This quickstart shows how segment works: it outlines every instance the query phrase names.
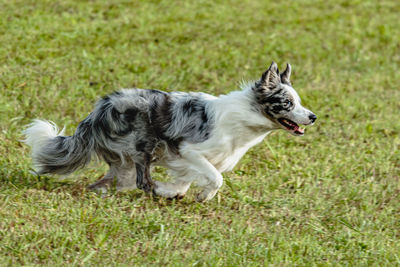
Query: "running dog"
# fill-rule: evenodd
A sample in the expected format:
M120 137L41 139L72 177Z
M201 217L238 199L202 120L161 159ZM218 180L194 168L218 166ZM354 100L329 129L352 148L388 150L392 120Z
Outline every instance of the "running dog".
M217 97L205 93L165 92L157 90L133 89L123 89L104 97L98 101L92 113L81 122L73 136L63 136L63 131L59 132L56 125L47 121L34 120L24 132L26 137L25 142L32 147L33 162L38 174L68 174L88 164L94 154L109 164L109 171L103 178L88 187L94 190L106 191L114 185L119 190L138 188L166 198L182 198L194 181L201 189L196 196L197 201L206 201L213 198L223 183L222 172L231 171L247 150L262 141L272 130L283 129L296 136L304 135L304 129L298 125L312 125L317 118L315 114L301 105L300 99L290 82L291 67L288 63L284 72L280 73L277 65L274 61L259 80L242 85L241 90ZM170 182L153 181L150 174L152 165L164 166L175 179Z

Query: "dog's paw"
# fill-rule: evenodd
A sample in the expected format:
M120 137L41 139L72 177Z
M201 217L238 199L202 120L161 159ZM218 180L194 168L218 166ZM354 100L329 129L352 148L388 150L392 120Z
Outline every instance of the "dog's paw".
M109 191L110 191L108 186L104 186L94 185L93 184L88 186L87 185L87 189L96 193L102 197L102 198L106 197Z
M211 200L216 194L218 190L215 190L205 189L196 195L196 201L201 202L203 202Z
M186 195L182 195L178 194L172 198L167 198L167 200L175 200L173 199L177 200L180 200L184 198L185 196Z
M154 181L155 185L153 191L155 195L163 197L169 199L179 199L177 200L184 198L185 194L186 193L181 192L172 186L162 182L158 181Z
M147 193L154 192L154 184L152 183L144 183L146 184L141 184L137 185L137 188L142 190Z
M95 192L101 195L101 196L105 196L110 190L112 187L113 183L113 179L107 178L103 178L88 186L87 185L87 189Z

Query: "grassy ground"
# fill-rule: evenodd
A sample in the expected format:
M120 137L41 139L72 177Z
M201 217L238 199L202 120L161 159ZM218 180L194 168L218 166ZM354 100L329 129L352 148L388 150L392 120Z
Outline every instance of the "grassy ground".
M399 153L400 67L399 1L361 1L357 0L323 1L300 0L296 1L92 1L0 1L0 6L0 180L0 265L158 265L183 266L316 265L400 265L400 157ZM193 192L180 202L153 199L139 191L114 194L104 198L85 190L85 186L97 179L106 171L105 166L97 163L63 181L51 176L38 177L30 173L29 149L19 141L23 127L34 118L47 118L67 127L69 135L89 112L98 97L121 87L159 88L165 90L205 91L217 95L236 89L240 80L257 78L273 59L281 65L290 62L294 68L292 79L305 104L319 116L318 124L308 129L305 137L295 138L284 132L276 132L261 144L249 151L234 171L226 174L223 188L210 203L200 204L194 201ZM163 169L155 173L157 180L163 176Z

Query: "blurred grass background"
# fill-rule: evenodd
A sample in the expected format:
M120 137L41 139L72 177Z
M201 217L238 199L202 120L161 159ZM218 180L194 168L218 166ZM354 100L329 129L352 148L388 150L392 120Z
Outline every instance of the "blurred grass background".
M0 265L167 265L171 266L336 265L400 265L400 168L399 139L400 81L399 71L400 55L400 1L310 1L151 1L1 1L0 6L0 190ZM67 126L67 133L71 135L79 122L86 117L99 97L120 88L154 88L170 91L201 91L217 95L236 90L241 79L257 79L274 59L282 69L287 61L293 65L292 82L307 106L320 117L315 126L308 128L305 137L296 138L282 131L273 133L260 145L250 150L233 172L226 173L224 187L211 202L204 204L195 203L192 193L180 202L152 199L139 191L114 194L104 198L85 190L87 185L100 177L106 170L105 165L94 162L91 167L70 176L68 180L60 181L55 177L38 177L30 173L31 163L28 148L20 142L22 128L34 118L48 119ZM158 168L154 178L163 179L164 171Z

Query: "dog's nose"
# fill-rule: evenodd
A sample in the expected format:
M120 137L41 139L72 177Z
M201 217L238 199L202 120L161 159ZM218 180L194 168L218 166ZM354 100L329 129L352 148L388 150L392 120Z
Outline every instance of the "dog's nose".
M309 118L312 123L314 123L317 118L318 117L314 114L310 114L312 115L309 115Z

